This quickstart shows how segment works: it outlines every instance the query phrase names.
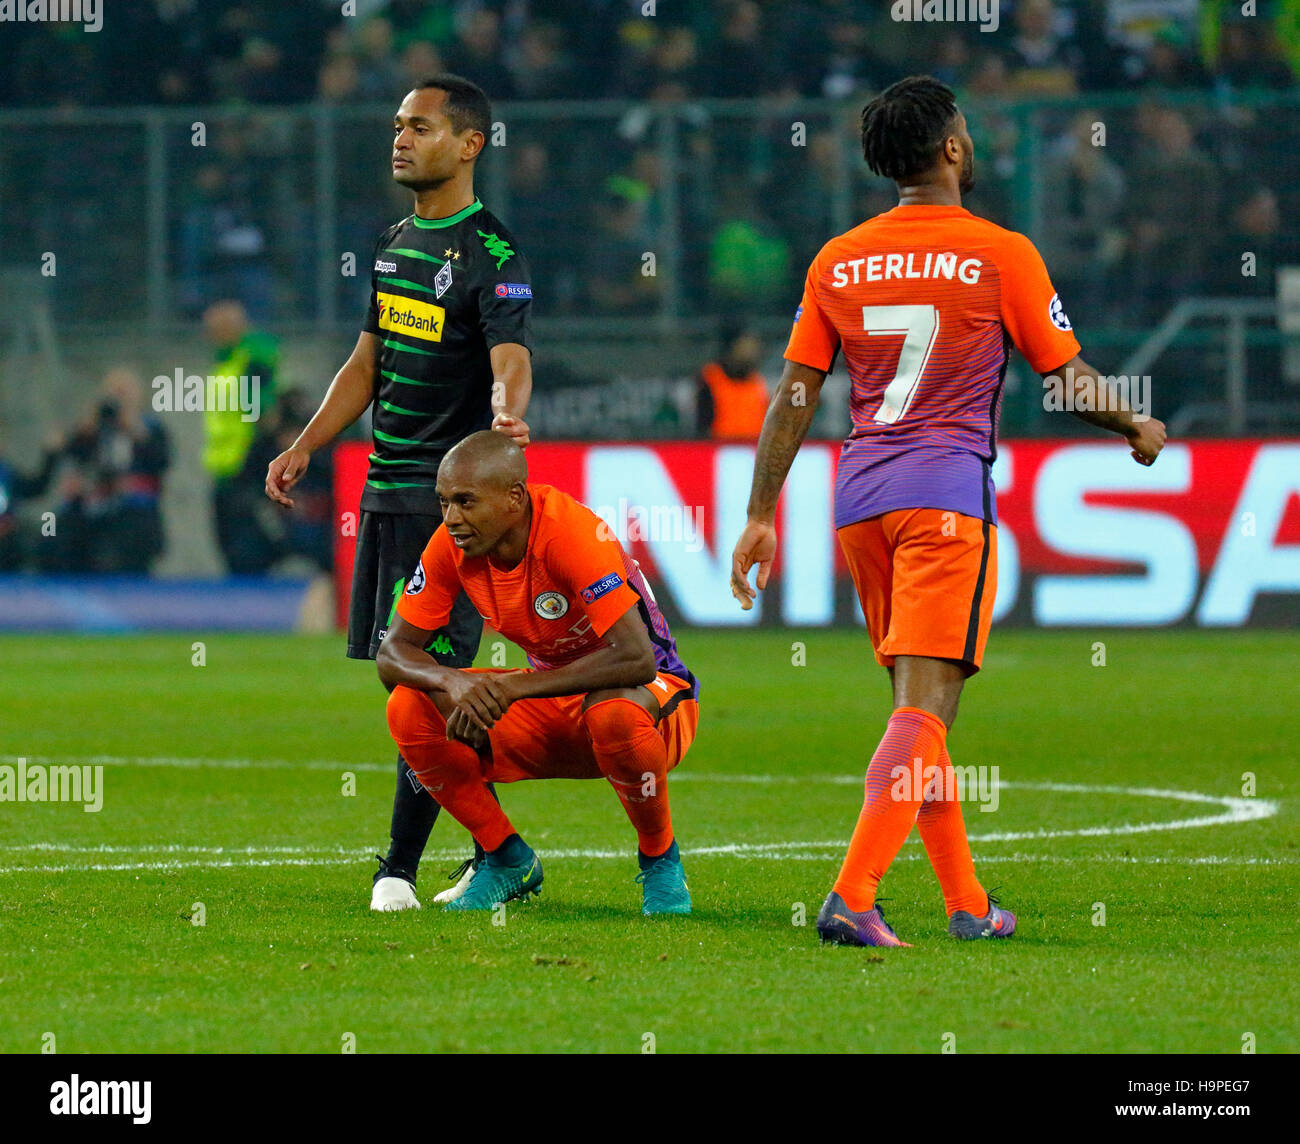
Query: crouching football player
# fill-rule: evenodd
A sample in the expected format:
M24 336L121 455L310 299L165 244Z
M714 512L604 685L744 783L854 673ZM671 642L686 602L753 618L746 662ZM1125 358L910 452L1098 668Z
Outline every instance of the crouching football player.
M614 787L638 836L644 914L689 914L691 903L670 819L666 777L691 745L698 722L698 681L679 659L674 639L638 566L593 511L554 487L528 483L523 451L502 434L486 431L473 434L449 451L438 468L437 489L444 520L425 548L377 656L378 675L390 691L387 709L389 729L415 774L440 804L468 830L487 853L463 896L444 907L449 910L481 910L537 892L543 880L541 863L489 791L488 784L543 778L603 778ZM445 624L461 588L490 626L525 649L533 668L515 671L440 666L426 651L431 633Z

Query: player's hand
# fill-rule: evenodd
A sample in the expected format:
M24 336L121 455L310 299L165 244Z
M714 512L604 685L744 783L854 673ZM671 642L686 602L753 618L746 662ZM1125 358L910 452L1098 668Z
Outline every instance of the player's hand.
M502 679L491 674L475 674L463 673L447 691L455 707L448 721L449 736L454 729L459 738L461 731L476 726L485 732L504 716L513 701L513 696L507 683Z
M1131 449L1131 455L1139 463L1146 466L1152 465L1164 446L1166 439L1166 428L1164 423L1154 418L1149 418L1143 421L1135 423L1126 437Z
M497 413L493 419L491 429L509 437L521 448L525 448L530 442L530 428L521 418L517 418L505 413Z
M751 610L757 592L748 580L749 571L756 563L759 569L756 578L757 590L765 590L777 549L777 535L773 524L749 519L733 551L731 577L731 592L740 603L743 610Z
M448 720L446 734L448 741L462 741L476 751L481 751L489 747L489 736L486 730L470 721L457 709Z
M265 485L266 494L271 500L291 508L295 502L286 495L306 472L310 461L310 453L301 447L291 446L274 459L269 465Z

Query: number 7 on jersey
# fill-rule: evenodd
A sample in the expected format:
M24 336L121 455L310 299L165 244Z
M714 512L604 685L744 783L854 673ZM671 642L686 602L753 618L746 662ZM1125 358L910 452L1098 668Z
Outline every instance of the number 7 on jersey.
M870 336L904 336L894 378L884 390L882 403L873 416L875 423L893 424L905 415L913 400L939 331L939 315L937 307L930 305L895 305L863 306L864 331Z

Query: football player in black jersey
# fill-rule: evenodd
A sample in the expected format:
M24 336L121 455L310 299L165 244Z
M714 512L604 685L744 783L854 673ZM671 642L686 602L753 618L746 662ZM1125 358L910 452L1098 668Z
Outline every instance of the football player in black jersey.
M524 418L531 390L531 274L512 234L474 194L474 168L491 128L491 104L476 84L444 73L427 79L405 96L393 120L392 172L394 180L414 193L414 213L385 231L375 249L369 309L355 348L334 379L318 411L292 446L269 464L265 491L272 500L289 505L289 493L306 471L312 454L371 408L374 448L361 501L348 633L348 657L373 659L424 547L442 519L434 480L445 452L469 434L490 427L526 447L530 432ZM371 908L378 910L420 908L415 893L417 869L439 807L399 755L389 850L373 879ZM445 628L433 634L428 650L441 665L471 666L482 635L482 619L462 593ZM435 898L444 902L464 893L481 853L453 875L454 885Z

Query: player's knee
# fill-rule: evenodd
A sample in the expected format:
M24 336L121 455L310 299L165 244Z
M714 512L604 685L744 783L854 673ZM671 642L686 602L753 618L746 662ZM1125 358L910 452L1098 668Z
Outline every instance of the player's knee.
M585 708L582 714L583 723L592 742L597 745L607 744L614 745L624 744L643 731L654 727L654 720L648 711L634 701L621 699L600 701Z
M437 710L426 694L414 688L399 684L390 692L386 707L387 720L391 736L399 743L426 741L430 738L430 732L437 721Z

